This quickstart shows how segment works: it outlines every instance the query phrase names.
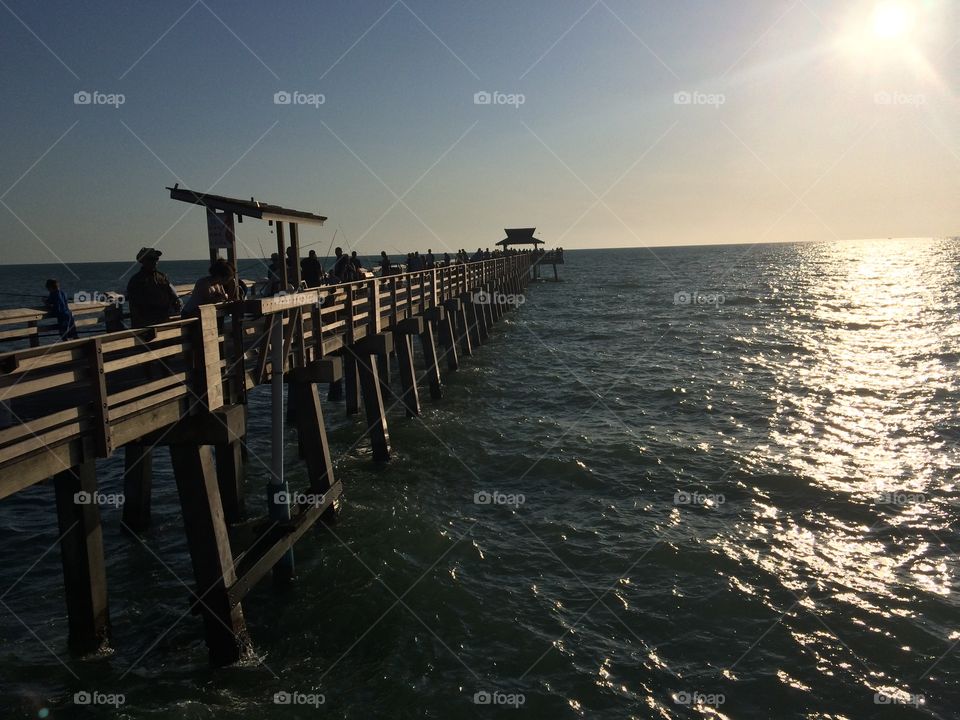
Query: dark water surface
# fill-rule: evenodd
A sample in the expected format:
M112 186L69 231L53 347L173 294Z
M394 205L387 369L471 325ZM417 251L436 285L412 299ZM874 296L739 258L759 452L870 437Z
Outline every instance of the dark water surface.
M447 381L443 402L424 401L423 418L408 421L394 408L389 421L396 458L382 470L371 463L359 419L344 419L342 405L323 403L338 473L346 488L343 512L333 528L312 533L297 546L298 581L290 593L262 584L243 604L260 660L241 667L209 671L200 620L187 611L192 574L174 485L164 450L155 460L155 525L142 544L119 533L119 510L103 510L115 652L104 658L80 659L69 656L52 488L39 486L0 503L0 704L5 716L197 718L787 718L960 718L960 602L957 597L960 310L960 244L945 239L569 252L562 283L532 285L521 308L498 323L492 338ZM61 268L0 267L0 281L8 292L28 291L52 272L68 289L114 289L124 265L74 265L80 281ZM248 503L258 507L269 467L268 396L259 391L252 402ZM123 693L120 708L76 707L74 692ZM122 490L122 459L100 464L103 492ZM193 281L203 263L166 263L177 282ZM475 503L475 494L495 491L524 500L517 506ZM288 435L289 478L303 484L293 434ZM298 693L299 705L275 704L277 692ZM473 702L481 692L497 693L494 707Z

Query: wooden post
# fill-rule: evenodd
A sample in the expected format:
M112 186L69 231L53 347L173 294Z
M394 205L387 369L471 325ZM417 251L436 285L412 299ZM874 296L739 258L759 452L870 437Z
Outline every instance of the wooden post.
M328 401L332 401L337 402L343 400L343 379L331 381L329 384L328 396L327 397Z
M493 319L495 322L501 319L505 311L503 296L505 294L502 289L503 287L499 281L497 281L491 285L491 291L494 301L492 306L493 314Z
M306 462L311 492L318 495L326 493L334 484L334 473L319 396L315 384L307 382L292 382L291 386L302 399L298 405L297 429L304 452L304 458ZM336 509L332 505L329 514L335 514Z
M357 358L357 364L368 426L367 433L371 441L374 461L385 462L390 461L390 453L389 436L381 391L380 374L378 368L378 360L375 354L365 354Z
M94 459L90 458L78 466L54 475L54 481L69 629L69 647L75 652L82 654L95 652L106 647L109 641L110 628L102 532L100 521Z
M486 342L489 336L490 329L488 323L487 315L489 307L489 295L485 292L487 302L483 303L476 303L473 305L476 317L476 323L479 336L481 342Z
M169 447L181 504L197 589L194 609L199 611L204 619L206 638L211 664L221 666L234 663L252 652L240 604L231 606L227 588L236 581L234 562L230 546L210 447L191 444L174 444Z
M493 323L496 319L494 308L496 303L495 290L492 283L489 283L483 287L488 301L483 304L484 316L484 320L488 333L492 330Z
M279 221L275 221L275 229L279 259L278 275L281 282L280 291L287 291L289 284L289 279L287 269L287 258L285 244L283 222Z
M482 313L478 312L477 308L471 297L469 295L464 301L465 316L469 331L471 343L474 347L479 347L482 343L486 335L481 335L480 322L480 317L482 317Z
M243 469L242 444L239 440L234 442L215 446L216 472L225 521L228 525L238 523L244 518Z
M346 415L351 416L359 413L360 401L360 387L357 356L354 353L351 348L345 348L342 356L343 360L343 371L344 373L343 384L346 396Z
M402 388L401 400L405 408L407 417L415 417L420 415L420 404L413 359L412 335L402 332L398 334L396 348L399 364L399 370Z
M469 314L467 306L465 301L459 300L460 305L456 313L456 331L463 355L468 356L472 356L473 337L473 333L470 328Z
M431 398L435 400L442 398L442 389L440 373L437 363L436 348L433 329L435 321L430 320L430 310L425 321L423 331L420 335L421 346L424 359L427 380L429 385ZM431 309L436 317L442 314L445 319L442 308L438 314L435 309Z
M439 339L444 351L447 361L448 370L452 372L459 368L459 361L457 349L457 341L456 320L462 308L460 301L456 299L449 299L443 302L445 317L439 322Z
M145 532L150 527L151 517L152 470L152 450L150 446L130 442L124 448L125 463L124 478L124 501L122 513L122 526L127 531L135 533Z

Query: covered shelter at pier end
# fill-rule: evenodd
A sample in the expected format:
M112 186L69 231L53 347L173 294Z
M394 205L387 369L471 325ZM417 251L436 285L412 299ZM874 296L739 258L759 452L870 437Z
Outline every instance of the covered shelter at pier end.
M557 265L564 264L562 248L549 251L544 251L538 247L546 242L534 236L537 228L533 228L520 228L504 229L507 237L496 243L497 246L502 246L505 250L513 246L530 246L535 258L534 262L531 267L532 279L540 279L540 269L542 265L549 264L553 266L554 276L555 281L559 281L559 277Z
M531 245L535 250L539 245L544 244L543 240L533 237L537 228L516 228L512 229L504 229L507 237L495 244L501 246L505 249L513 245Z

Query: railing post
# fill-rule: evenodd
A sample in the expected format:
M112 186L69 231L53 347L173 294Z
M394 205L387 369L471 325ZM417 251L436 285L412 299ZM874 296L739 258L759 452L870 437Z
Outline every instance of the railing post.
M223 385L220 366L221 360L216 305L201 305L199 309L199 320L194 336L198 345L195 354L196 359L195 368L198 372L198 376L195 380L195 391L208 412L224 407Z
M376 280L375 278L368 281L369 313L369 322L370 326L369 333L373 335L380 333L382 329L382 324L380 298Z
M109 417L109 404L106 386L102 345L100 336L89 340L88 357L93 395L92 401L95 421L94 437L96 456L104 458L109 457L112 453L113 447Z

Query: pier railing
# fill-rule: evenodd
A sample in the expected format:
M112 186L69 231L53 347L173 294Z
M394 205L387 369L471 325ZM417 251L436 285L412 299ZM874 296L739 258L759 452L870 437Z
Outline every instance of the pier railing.
M271 380L273 367L269 343L274 322L283 324L284 373L297 369L308 379L323 381L327 374L319 362L373 335L398 326L403 321L505 278L521 276L529 267L529 256L524 254L315 288L289 294L202 307L200 317L181 319L151 327L121 331L0 354L0 499L74 465L85 456L108 457L118 448L198 412L207 412L223 407L226 398L237 403L249 389Z

